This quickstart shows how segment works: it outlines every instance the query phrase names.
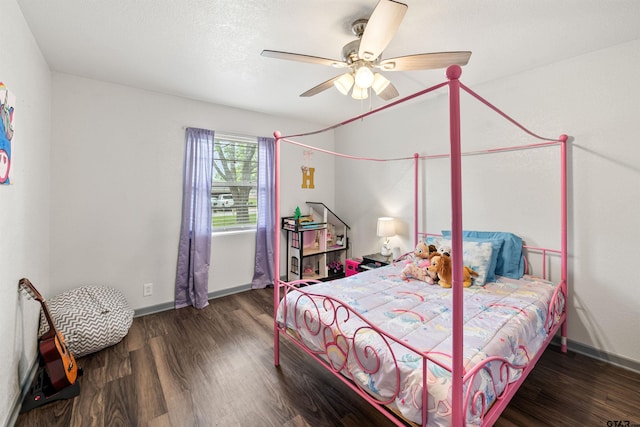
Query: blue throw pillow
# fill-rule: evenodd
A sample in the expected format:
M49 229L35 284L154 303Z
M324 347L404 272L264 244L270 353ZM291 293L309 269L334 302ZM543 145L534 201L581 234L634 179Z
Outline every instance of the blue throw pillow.
M495 273L497 275L516 279L520 279L524 274L524 261L522 249L523 243L521 238L512 233L506 232L495 232L483 231L463 230L463 239L470 238L486 240L503 240L503 244L497 258ZM451 237L451 231L442 231L443 237Z

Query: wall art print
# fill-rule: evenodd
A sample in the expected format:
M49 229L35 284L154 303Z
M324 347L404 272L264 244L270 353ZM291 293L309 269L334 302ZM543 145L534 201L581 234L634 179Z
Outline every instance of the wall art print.
M11 165L11 142L13 138L14 130L14 112L15 98L4 84L0 81L0 185L6 185L10 184L10 180L9 176Z

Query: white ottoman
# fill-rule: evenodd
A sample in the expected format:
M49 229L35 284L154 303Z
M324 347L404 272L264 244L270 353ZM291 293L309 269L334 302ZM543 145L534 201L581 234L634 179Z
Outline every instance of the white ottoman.
M62 333L69 351L77 358L100 350L118 343L126 336L132 323L134 311L130 307L121 292L114 288L95 286L84 286L61 293L46 301L48 307L56 329ZM43 313L41 311L40 321L39 336L48 331L49 327Z

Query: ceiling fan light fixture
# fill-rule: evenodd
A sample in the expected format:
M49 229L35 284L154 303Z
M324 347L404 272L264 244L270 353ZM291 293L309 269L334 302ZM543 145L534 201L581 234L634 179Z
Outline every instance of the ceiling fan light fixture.
M351 73L345 73L336 80L334 81L334 85L344 96L348 95L349 91L354 83L354 79Z
M376 95L380 95L389 85L390 83L391 82L382 75L378 73L375 73L374 76L373 82L371 87L375 91Z
M357 83L353 86L353 90L351 95L353 99L360 100L367 99L368 97L368 88L363 88L357 85Z
M434 52L400 56L393 58L383 58L382 55L397 32L407 10L408 6L400 0L379 0L369 18L358 19L352 23L351 28L356 38L343 46L341 60L288 52L271 50L263 50L261 56L329 66L343 69L342 73L313 87L300 95L302 97L310 97L329 89L334 86L342 93L355 99L366 99L374 93L385 102L399 96L399 92L392 82L373 72L388 72L437 69L455 65L462 66L467 64L471 55L471 51Z
M361 65L357 70L355 74L355 84L361 88L365 89L370 87L374 80L374 75L370 68L365 65Z

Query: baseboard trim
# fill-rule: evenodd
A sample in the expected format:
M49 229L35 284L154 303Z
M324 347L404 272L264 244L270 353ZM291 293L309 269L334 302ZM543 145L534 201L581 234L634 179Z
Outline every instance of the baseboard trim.
M33 381L38 370L39 364L38 355L36 354L29 371L21 385L21 391L17 397L14 401L9 416L6 421L5 427L10 427L15 425L21 409L23 400L29 391L31 387Z
M165 303L159 304L134 310L134 317L139 317L164 311L171 310L175 308L174 302L167 302ZM241 292L246 291L251 289L251 284L246 284L234 287L216 291L210 292L208 294L208 298L209 300L222 297Z
M576 342L569 339L567 342L567 348L572 351L604 362L630 370L635 372L640 373L640 362L612 354L581 343ZM561 340L558 335L551 342L552 345L561 346Z

